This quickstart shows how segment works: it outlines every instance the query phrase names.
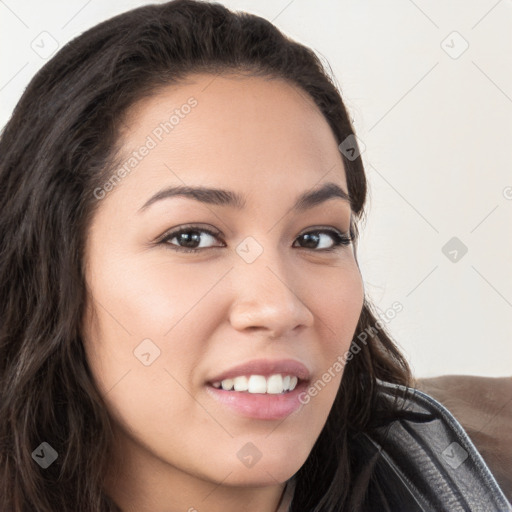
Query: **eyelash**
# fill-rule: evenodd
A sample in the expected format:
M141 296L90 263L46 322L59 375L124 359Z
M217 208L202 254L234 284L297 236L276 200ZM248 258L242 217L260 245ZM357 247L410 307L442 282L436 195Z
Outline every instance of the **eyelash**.
M173 250L185 253L197 253L206 250L215 248L216 247L196 248L185 248L174 244L170 244L169 241L178 236L184 233L196 232L205 233L215 238L219 238L220 234L209 229L197 226L184 226L177 230L164 234L157 243L166 245ZM309 250L316 252L334 252L337 248L350 245L353 239L348 233L342 233L336 230L329 228L318 228L303 233L296 238L299 238L309 234L314 234L327 233L333 238L333 246L327 249L311 249L303 247L302 249Z

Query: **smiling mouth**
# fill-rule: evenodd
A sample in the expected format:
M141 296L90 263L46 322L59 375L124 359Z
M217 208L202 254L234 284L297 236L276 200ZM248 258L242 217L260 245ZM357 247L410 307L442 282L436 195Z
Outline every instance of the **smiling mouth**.
M235 390L234 382L229 386L226 385L225 380L237 380L236 379L225 379L218 388L219 382L208 382L206 386L206 390L211 397L224 406L238 415L255 420L281 420L303 407L304 405L300 398L306 392L309 381L297 379L297 382L293 389L280 389L277 387L272 388L272 381L270 392L263 390L263 382L259 379L253 379L257 384L251 383L251 389ZM223 389L222 383L227 387L232 389ZM263 377L261 376L249 376L252 377Z
M277 373L267 377L262 375L244 375L225 379L221 381L210 382L207 384L219 390L250 394L257 394L280 395L292 392L297 386L305 381L292 374L283 374Z

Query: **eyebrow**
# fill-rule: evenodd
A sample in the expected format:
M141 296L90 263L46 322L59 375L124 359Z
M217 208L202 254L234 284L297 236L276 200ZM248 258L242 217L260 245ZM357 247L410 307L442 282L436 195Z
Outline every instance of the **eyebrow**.
M182 186L172 186L161 190L148 199L139 210L139 212L145 210L155 203L162 200L175 197L187 197L204 203L221 206L229 206L238 209L242 209L247 205L244 197L237 193L232 191L218 188ZM351 205L352 202L348 194L338 185L332 182L327 182L320 187L311 191L305 192L298 197L293 205L292 209L299 212L309 209L333 198L339 198L347 202Z

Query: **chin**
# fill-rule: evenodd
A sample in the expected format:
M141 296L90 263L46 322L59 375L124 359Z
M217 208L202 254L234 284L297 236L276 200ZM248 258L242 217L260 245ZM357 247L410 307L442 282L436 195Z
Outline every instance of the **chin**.
M228 478L221 481L222 485L227 485L235 487L266 487L284 483L288 480L300 469L301 465L299 464L292 466L290 464L284 465L258 464L250 469L245 469L238 468L231 473ZM217 474L215 481L219 479Z

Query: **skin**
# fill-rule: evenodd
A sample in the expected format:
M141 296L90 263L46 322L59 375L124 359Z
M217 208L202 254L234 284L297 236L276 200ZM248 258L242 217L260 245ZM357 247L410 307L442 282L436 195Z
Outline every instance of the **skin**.
M106 485L109 493L125 511L275 512L286 481L303 465L324 425L336 395L343 372L339 372L309 403L282 420L260 420L243 417L217 402L206 392L205 381L234 365L257 358L295 358L307 365L314 383L349 348L363 304L364 288L352 245L340 245L331 252L320 251L333 245L333 237L323 233L318 244L309 247L299 235L316 227L331 227L343 233L349 232L351 213L349 202L334 197L301 213L289 211L298 195L331 181L347 191L346 175L336 141L324 117L304 92L282 80L244 76L195 74L179 86L166 87L130 109L121 139L126 154L141 146L152 131L193 95L199 104L102 200L88 230L85 260L88 306L84 320L84 343L91 370L113 421L116 438L115 451ZM208 204L180 196L157 201L142 212L137 211L155 193L170 185L223 187L243 195L247 203L244 209ZM193 223L222 232L218 238L202 233L199 253L177 252L171 248L184 245L183 238L157 244L158 237L174 228ZM160 356L146 367L132 352L148 337L160 349ZM236 246L250 235L264 250L250 265L236 251ZM254 466L247 468L236 454L249 441L263 454Z

